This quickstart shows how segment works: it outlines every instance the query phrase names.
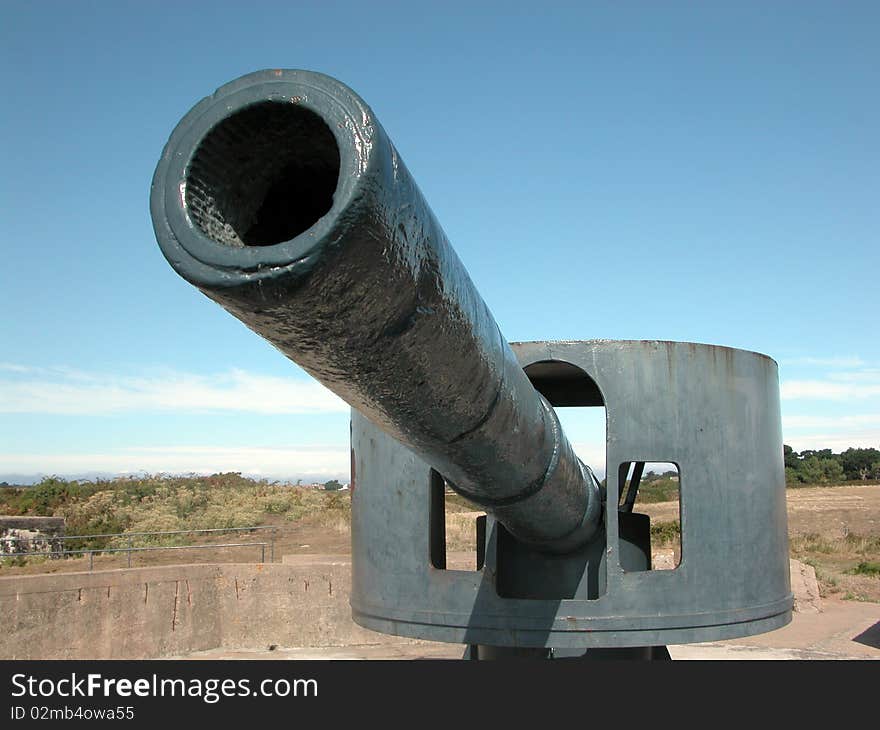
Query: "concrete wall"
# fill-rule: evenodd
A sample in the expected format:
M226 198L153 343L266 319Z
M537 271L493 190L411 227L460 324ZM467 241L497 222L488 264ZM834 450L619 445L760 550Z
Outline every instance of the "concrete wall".
M349 602L351 575L350 561L344 557L284 556L282 565L238 564L169 566L93 572L0 577L0 659L135 659L179 655L212 649L262 649L274 644L280 647L308 647L401 644L414 642L361 629L351 621ZM464 568L469 555L452 553L451 566ZM792 580L797 594L800 583Z
M64 518L58 517L28 516L16 516L0 515L0 530L13 529L21 529L39 532L48 535L55 536L64 534L65 526Z
M134 659L176 655L217 648L263 648L273 644L283 647L398 643L404 640L371 632L356 626L351 620L349 602L351 570L349 561L342 559L315 563L192 565L0 578L0 659Z

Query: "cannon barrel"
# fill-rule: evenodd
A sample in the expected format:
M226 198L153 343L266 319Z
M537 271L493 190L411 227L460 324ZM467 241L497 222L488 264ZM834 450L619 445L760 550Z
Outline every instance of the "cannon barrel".
M588 541L598 529L602 507L598 485L591 471L575 455L551 406L531 385L397 152L368 106L351 89L326 75L300 70L265 70L232 81L201 101L181 120L168 141L154 175L151 192L151 217L162 252L177 272L381 428L422 457L459 492L492 513L516 538L547 551L567 552Z

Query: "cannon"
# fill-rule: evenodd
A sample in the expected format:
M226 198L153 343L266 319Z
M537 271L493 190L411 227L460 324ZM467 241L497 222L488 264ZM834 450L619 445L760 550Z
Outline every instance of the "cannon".
M197 104L176 126L159 161L151 187L151 213L157 240L167 261L182 276L352 406L352 611L355 622L380 632L466 644L470 658L531 657L667 656L664 645L747 635L782 627L791 617L778 383L775 361L758 353L690 343L591 340L508 344L388 136L367 104L343 83L317 72L268 69L236 79ZM631 510L642 470L647 462L672 462L680 476L682 556L675 571L651 571L650 521ZM606 407L608 472L604 485L576 455L553 408L560 406ZM443 506L448 487L486 512L475 520L476 570L446 569Z

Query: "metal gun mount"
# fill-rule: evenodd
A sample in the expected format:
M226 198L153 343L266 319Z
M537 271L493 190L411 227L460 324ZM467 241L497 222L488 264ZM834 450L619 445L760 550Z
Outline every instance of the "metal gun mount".
M668 656L664 645L744 636L779 628L792 617L777 369L774 361L761 354L707 345L653 341L507 342L370 107L342 83L319 73L268 69L231 82L197 104L180 122L165 147L151 186L151 210L158 243L174 270L352 405L352 611L356 622L376 631L468 645L471 658L519 656ZM649 519L629 510L645 462L673 462L680 473L682 558L675 571L651 571ZM571 448L552 407L605 405L607 421L607 483L604 490ZM445 570L443 502L446 484L487 510L477 521L477 571ZM637 464L626 498L618 509L631 463Z

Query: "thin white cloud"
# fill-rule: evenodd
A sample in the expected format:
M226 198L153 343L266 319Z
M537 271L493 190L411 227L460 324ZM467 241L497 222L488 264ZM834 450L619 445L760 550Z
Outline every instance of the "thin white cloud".
M316 381L260 375L238 370L208 376L176 372L136 377L89 373L60 369L13 369L6 366L5 371L14 372L18 376L0 377L0 412L81 415L98 415L137 411L144 412L193 412L234 411L266 414L339 413L348 412L349 408L344 402Z
M300 474L325 475L333 478L348 474L350 466L350 452L346 446L323 446L300 448L224 447L191 447L175 445L166 447L132 448L115 450L102 453L48 454L32 453L0 453L0 467L3 471L25 474L66 474L90 471L124 474L142 472L156 473L207 474L232 471L269 478L284 477Z
M841 356L837 357L809 357L783 358L780 363L784 366L811 366L833 368L845 368L849 367L856 368L865 366L866 362L861 358L857 356Z
M830 429L835 430L870 427L880 427L880 413L871 413L867 414L860 414L839 416L783 415L782 422L784 431L799 429Z
M866 368L861 370L852 372L845 372L829 373L828 378L835 381L854 382L880 383L880 369L874 368Z
M0 362L0 371L20 373L30 372L34 370L28 366L25 366L13 363Z
M853 431L845 434L837 433L814 433L802 435L788 435L784 437L784 443L791 446L794 450L799 452L808 449L830 449L834 452L840 452L850 448L880 448L880 429L871 429L873 430Z
M880 396L880 383L867 378L860 381L851 382L831 380L799 380L783 381L780 386L781 399L786 400L830 400L839 401L860 400Z

